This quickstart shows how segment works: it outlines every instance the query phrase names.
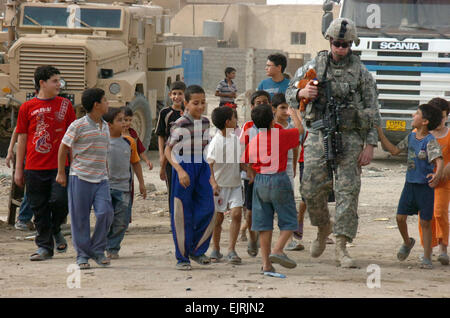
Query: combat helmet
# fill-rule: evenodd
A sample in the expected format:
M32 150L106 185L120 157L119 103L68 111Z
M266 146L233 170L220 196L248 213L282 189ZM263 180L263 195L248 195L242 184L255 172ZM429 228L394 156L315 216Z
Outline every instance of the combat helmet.
M338 18L334 20L329 26L325 33L325 37L327 40L331 38L338 40L343 40L348 42L353 41L358 46L360 41L357 35L356 27L353 21L349 19L345 18Z

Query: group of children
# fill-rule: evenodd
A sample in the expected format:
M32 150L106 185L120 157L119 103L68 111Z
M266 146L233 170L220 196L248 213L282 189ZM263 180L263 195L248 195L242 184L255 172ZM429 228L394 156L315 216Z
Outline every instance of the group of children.
M258 254L258 239L261 249L262 271L265 275L284 277L276 272L272 264L277 263L288 268L296 267L295 263L282 250L302 250L303 220L306 205L301 204L298 215L295 205L293 188L300 142L307 137L297 110L288 107L283 93L272 96L262 89L251 96L252 120L244 124L238 138L237 129L237 112L225 106L215 108L212 113L212 120L218 131L209 144L201 162L191 163L187 157L172 149L181 139L181 127L193 127L196 120L201 120L202 147L198 146L196 150L198 155L205 150L208 137L205 131L209 123L203 115L202 101L206 100L203 90L197 86L197 104L186 98L188 105L187 114L173 124L165 154L174 167L175 175L171 184L177 186L177 192L171 195L171 201L174 206L171 210L178 264L179 269L190 269L190 258L202 264L220 261L223 257L220 248L220 238L225 211L231 211L230 237L226 259L230 264L238 264L242 262L235 249L242 213L242 207L246 209L246 223L251 232L247 250L250 257ZM408 149L408 165L407 180L399 204L397 215L397 223L404 242L397 255L399 260L406 260L415 240L409 237L406 224L406 215L419 213L421 238L425 250L421 263L421 268L432 268L431 247L439 245L439 261L444 265L449 263L447 254L448 236L448 225L449 180L443 171L449 160L448 147L450 138L445 123L449 112L448 102L443 99L435 98L427 104L421 105L414 116L412 125L416 129L397 146L392 145L384 135L382 129L378 127L381 142L393 155ZM272 238L274 211L278 214L279 237L272 249ZM209 257L205 255L211 232L213 237L212 251ZM194 152L194 139L188 139L182 149L192 148ZM198 216L189 216L186 222L187 212L193 209ZM244 182L243 194L241 187L240 171ZM187 95L191 95L193 87L189 87ZM291 244L286 243L293 237ZM185 234L193 230L193 234Z
M146 194L140 154L151 170L152 164L143 153L145 149L137 136L136 132L130 127L132 112L128 107L110 108L103 89L93 88L85 90L82 95L82 104L87 114L79 119L75 119L75 112L69 100L58 96L60 89L60 71L52 66L41 66L36 69L34 74L37 96L21 105L16 129L17 139L17 156L14 180L18 186L26 185L24 203L29 203L33 212L37 232L35 242L39 249L31 255L30 261L39 261L52 258L56 244L56 252L62 253L67 250L67 242L59 229L69 213L73 245L77 254L77 263L81 269L89 268L89 258L103 266L110 266L110 259L115 259L119 257L120 246L131 219L133 192L133 171L139 182L139 191L145 199ZM97 221L94 232L90 234L90 213L93 205Z
M449 258L447 252L449 229L448 210L450 194L450 183L448 173L443 172L445 166L448 171L450 156L450 136L445 125L449 114L449 103L441 98L434 98L426 104L421 104L413 116L412 125L413 131L403 140L395 146L384 136L381 126L377 128L382 145L392 154L396 155L402 152L407 152L407 164L406 181L399 202L396 216L399 231L403 239L403 243L396 256L400 261L404 261L409 255L411 250L415 244L415 239L409 236L407 224L407 215L419 214L419 229L421 241L424 251L421 261L420 267L426 269L432 269L432 247L439 245L439 252L438 261L444 265L449 265Z
M191 260L203 265L222 260L220 240L225 212L230 211L231 221L226 259L230 264L242 264L235 248L245 207L245 223L250 231L247 253L256 258L260 244L262 263L261 272L267 276L285 277L274 269L273 262L292 269L297 265L282 250L302 250L303 218L306 207L303 202L297 214L294 197L294 180L299 159L301 179L302 144L307 136L298 111L287 105L283 92L272 95L261 89L251 96L251 120L238 129L236 109L224 105L214 109L211 118L217 131L211 140L209 119L203 115L207 104L205 91L198 85L187 86L181 82L174 82L169 93L172 104L160 111L156 130L160 157L160 178L167 183L171 224L177 260L176 269L191 270ZM89 258L105 267L119 255L120 245L130 222L133 197L133 172L139 181L139 190L145 199L146 193L140 160L144 159L151 170L152 164L144 154L145 148L130 126L132 113L129 108L109 108L104 91L97 88L87 89L82 95L82 105L88 114L77 120L70 101L59 96L59 71L50 66L36 68L35 77L37 96L21 105L16 130L18 142L15 181L20 186L26 185L26 195L35 217L37 251L31 257L31 261L52 258L55 245L57 252L65 252L68 246L59 228L70 212L73 245L77 253L77 263L81 269L89 268ZM437 98L421 106L414 115L412 126L416 129L396 147L390 143L378 126L381 143L392 155L408 150L408 171L397 213L397 223L404 242L397 254L399 261L407 258L416 241L409 236L406 223L407 215L419 213L421 238L424 249L421 267L432 268L431 247L439 245L439 262L449 264L447 252L449 228L448 218L449 184L448 171L450 138L445 124L449 111L448 101ZM279 237L272 248L274 212L278 214ZM97 221L94 232L90 234L90 210L93 205ZM213 241L210 257L206 255L212 237Z
M241 224L242 208L246 207L246 221L251 233L247 251L250 256L255 257L258 253L258 232L263 263L262 272L273 276L278 275L271 264L276 262L290 269L297 265L282 251L294 232L299 230L294 197L294 178L297 161L300 137L303 133L303 127L297 110L289 109L283 94L275 94L273 105L270 94L263 90L255 92L251 97L252 111L252 121L245 123L240 133L237 127L237 110L225 105L215 108L210 116L217 130L210 142L209 121L203 114L205 109L206 98L204 90L199 86L189 86L184 93L184 103L175 97L181 94L180 84L173 83L170 94L174 105L161 111L157 131L159 142L161 169L161 179L168 180L165 165L171 165L173 174L168 184L170 200L171 224L176 253L177 263L176 268L183 270L191 270L191 260L203 265L218 262L224 257L220 248L220 239L225 212L230 211L231 221L229 233L228 251L224 259L231 264L241 264L242 261L235 250ZM276 210L281 234L273 249L271 248L274 214ZM265 145L266 149L265 155L269 157L260 156L259 149L260 145ZM205 255L213 238L211 256ZM169 119L168 114L178 113L181 117L175 116ZM242 190L242 179L244 179L244 194ZM293 124L288 120L291 116Z

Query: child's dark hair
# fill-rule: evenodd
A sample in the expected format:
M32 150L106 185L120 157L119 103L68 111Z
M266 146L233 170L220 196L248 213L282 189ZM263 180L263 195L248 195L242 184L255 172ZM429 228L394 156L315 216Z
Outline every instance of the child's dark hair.
M251 96L251 105L255 105L255 99L260 96L266 96L268 100L269 103L271 103L271 97L269 93L263 90L261 90L254 92Z
M449 102L446 100L442 98L437 97L432 99L427 103L434 106L438 108L442 111L445 111L447 116L448 116L450 109Z
M186 86L184 82L180 81L177 81L173 82L170 86L170 91L176 90L180 90L184 92L186 90Z
M272 107L277 108L280 104L284 104L288 102L286 102L285 94L283 93L277 93L276 95L275 93L272 99Z
M267 57L268 60L274 63L275 66L277 66L281 65L281 72L283 73L287 65L287 61L286 57L282 54L278 53L274 54L272 54Z
M52 77L54 75L59 75L60 71L56 68L52 66L48 65L43 65L45 66L40 66L35 69L34 76L34 80L35 88L39 93L40 87L40 80L46 81Z
M429 122L427 126L428 130L433 130L439 126L442 120L442 111L438 108L430 104L423 104L419 106L420 111L421 110L423 118L428 120Z
M218 107L214 109L211 115L211 118L214 125L220 130L221 130L225 129L226 123L227 120L231 120L232 118L234 113L232 108L224 106L220 107Z
M128 106L124 106L120 108L122 109L121 110L124 112L124 116L132 117L133 116L133 112L131 108Z
M236 69L232 67L227 67L225 70L225 76L226 76L231 73L234 72L236 72Z
M82 95L81 101L82 101L83 108L89 113L91 112L94 106L95 102L100 103L105 94L104 90L100 88L89 88L84 91Z
M186 102L189 102L192 94L205 94L205 92L203 88L201 86L197 85L191 85L187 87L185 93L185 98Z
M107 110L109 111L101 117L108 123L112 124L117 116L118 114L123 113L123 108L121 107L111 107Z
M270 105L266 104L262 104L257 106L251 111L251 116L252 120L257 128L261 129L265 128L266 129L270 129L271 127L271 123L273 120L273 113L272 108Z

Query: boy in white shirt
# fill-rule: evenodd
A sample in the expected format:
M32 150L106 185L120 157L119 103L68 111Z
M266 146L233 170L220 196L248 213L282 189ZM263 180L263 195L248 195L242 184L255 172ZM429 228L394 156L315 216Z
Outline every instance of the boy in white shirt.
M220 252L220 238L225 212L230 208L232 221L230 227L230 237L229 241L228 254L226 258L227 262L231 264L241 264L241 259L235 251L235 247L240 228L243 202L240 173L240 144L239 139L234 133L237 121L236 111L228 107L219 107L213 110L211 117L213 124L219 129L208 146L207 159L211 169L211 182L214 192L215 209L216 213L215 218L215 225L213 233L213 250L210 257L212 261L218 262L223 256Z

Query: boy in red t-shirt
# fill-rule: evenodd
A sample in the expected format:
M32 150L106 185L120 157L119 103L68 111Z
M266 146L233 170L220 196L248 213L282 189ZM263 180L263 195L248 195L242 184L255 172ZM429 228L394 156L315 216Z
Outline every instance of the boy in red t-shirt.
M258 135L251 140L242 157L243 162L251 164L246 168L251 181L254 180L252 211L252 230L259 232L262 261L262 271L264 275L282 277L286 276L276 273L271 263L276 263L288 268L294 268L297 264L282 252L293 232L297 227L297 221L294 194L291 182L286 172L289 150L299 145L299 137L303 129L298 113L290 107L289 112L296 128L288 129L273 129L275 124L273 114L272 107L268 105L259 105L252 110L251 115L253 121L259 130ZM278 225L280 229L280 235L271 252L274 212L278 213Z
M251 231L252 221L252 205L253 183L249 181L245 171L240 175L244 181L244 210L245 220L243 225L241 228L241 236L245 236L246 229L248 228L250 236L247 248L248 254L252 257L256 257L258 253L257 234L253 231ZM242 126L240 137L239 137L242 149L245 149L248 145L251 139L255 137L258 133L258 129L252 120L247 122ZM253 110L256 106L264 104L271 104L271 98L269 93L265 91L256 91L251 96L251 110Z
M60 226L64 221L68 213L67 190L56 182L56 178L58 166L58 149L67 128L76 118L71 102L64 98L58 96L60 89L60 71L52 66L40 66L35 70L34 79L38 96L22 104L19 110L16 130L18 137L16 168L14 180L17 185L23 187L26 183L26 192L35 217L34 221L37 232L35 242L38 247L37 252L31 255L30 260L35 261L44 260L52 257L54 250L54 235L56 244L56 251L62 253L66 251L67 244L60 230ZM26 159L25 170L23 164L26 153ZM68 167L66 162L66 174L68 174Z

